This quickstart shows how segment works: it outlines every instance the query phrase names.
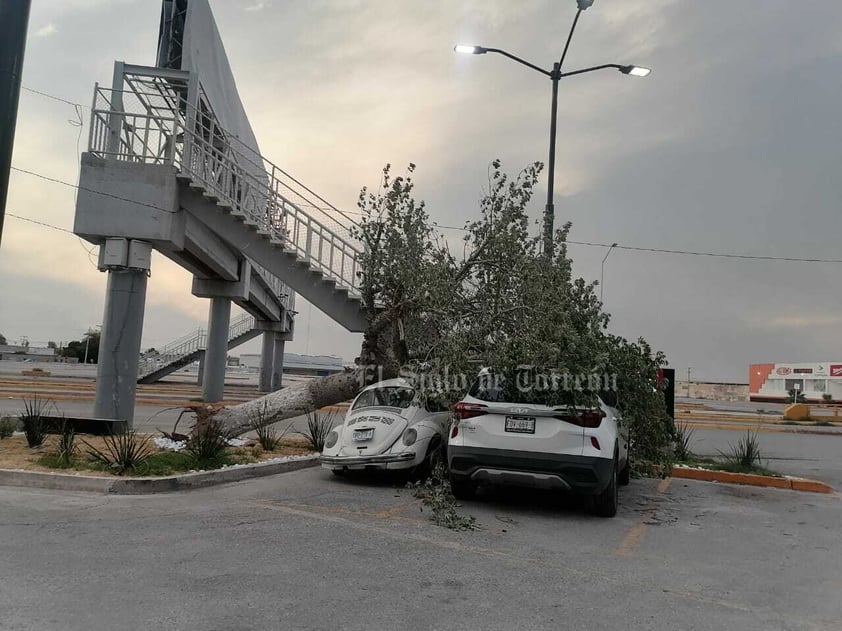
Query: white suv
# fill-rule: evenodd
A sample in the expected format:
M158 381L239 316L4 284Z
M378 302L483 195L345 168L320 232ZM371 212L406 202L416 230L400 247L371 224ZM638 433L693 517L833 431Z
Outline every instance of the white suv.
M618 486L629 483L628 433L619 427L620 413L600 399L594 407L549 406L522 402L510 399L527 398L511 394L514 389L504 387L501 377L484 370L473 384L465 398L454 407L455 420L449 435L448 460L452 490L456 498L467 499L473 496L479 484L518 485L575 492L593 497L594 513L611 518L617 513Z

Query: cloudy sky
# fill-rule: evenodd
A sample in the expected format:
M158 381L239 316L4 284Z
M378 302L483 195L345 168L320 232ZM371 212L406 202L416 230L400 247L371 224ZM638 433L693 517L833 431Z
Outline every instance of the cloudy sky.
M835 1L749 0L597 0L581 19L567 62L569 69L605 63L636 63L654 68L649 78L636 79L611 71L566 79L561 85L556 184L557 221L573 221L572 240L633 247L784 257L842 259L842 121L842 37L842 4ZM500 47L548 68L559 55L576 8L573 0L211 0L242 97L264 153L338 207L353 210L361 185L376 185L382 165L416 163L417 192L439 223L457 227L476 215L490 160L500 158L511 173L547 155L550 85L547 79L500 56L460 56L451 51L457 41ZM681 375L692 365L694 378L746 381L749 362L830 360L842 358L841 264L743 260L644 252L617 248L606 262L604 292L614 331L629 337L644 336L664 352ZM23 85L78 103L90 104L94 82L110 83L112 61L154 64L160 4L157 0L33 0ZM106 276L96 271L88 246L71 235L7 216L0 256L0 331L12 341L26 335L32 343L73 339L101 320ZM88 110L83 106L81 136L74 107L25 90L22 94L13 165L70 182L78 178L79 148L86 147ZM190 296L190 275L158 255L150 282L143 346L159 346L207 323L207 301ZM13 171L7 212L66 228L72 227L75 190ZM355 357L360 341L302 302L292 351ZM578 275L597 281L605 247L570 246ZM544 181L531 211L538 220L546 188Z

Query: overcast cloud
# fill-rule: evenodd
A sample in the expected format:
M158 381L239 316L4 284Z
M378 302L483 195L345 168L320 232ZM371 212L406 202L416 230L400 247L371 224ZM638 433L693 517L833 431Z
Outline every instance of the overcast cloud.
M557 222L573 221L572 240L657 248L814 258L841 258L842 87L838 71L842 55L842 4L831 0L794 3L790 0L705 1L599 0L582 17L568 59L568 69L605 63L637 63L654 69L643 81L608 72L567 79L561 85L556 191ZM547 157L550 87L548 80L499 56L455 56L451 47L459 41L503 48L546 67L558 56L575 10L575 0L395 0L211 1L243 99L264 153L340 208L354 209L359 188L376 184L383 165L417 163L417 192L439 223L456 227L475 216L491 159L501 158L510 172ZM644 336L667 355L681 375L691 365L699 378L745 381L749 362L841 359L839 289L841 265L734 260L617 250L606 263L605 302L615 331L629 337ZM160 7L158 0L34 0L23 84L83 104L90 103L94 82L110 83L113 60L153 64ZM106 277L91 263L87 245L70 235L7 217L0 256L0 331L13 340L23 335L36 342L71 340L101 320ZM78 146L86 148L88 113L80 136L74 107L23 91L13 165L71 182L77 180ZM190 275L157 255L150 282L143 346L158 346L206 324L208 303L190 295ZM7 212L70 228L74 210L74 190L13 171ZM360 341L302 302L292 351L356 356ZM598 280L603 248L571 246L577 274ZM537 221L546 189L543 182L531 209ZM445 231L456 242L460 233Z

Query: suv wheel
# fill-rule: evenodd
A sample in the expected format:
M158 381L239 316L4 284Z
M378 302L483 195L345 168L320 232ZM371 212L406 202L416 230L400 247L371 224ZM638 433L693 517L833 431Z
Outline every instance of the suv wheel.
M462 500L468 500L473 498L476 493L477 487L477 483L467 480L455 479L451 474L450 483L452 492L455 498Z
M604 491L593 498L593 508L596 515L603 517L610 518L616 515L618 507L618 484L617 457L615 456L612 469L611 481Z
M620 472L618 476L618 481L619 485L625 486L630 483L630 457L627 457L626 463L623 468Z

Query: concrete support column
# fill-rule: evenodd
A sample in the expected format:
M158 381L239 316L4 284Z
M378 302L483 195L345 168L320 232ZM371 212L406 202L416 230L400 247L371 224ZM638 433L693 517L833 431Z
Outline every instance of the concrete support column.
M108 270L107 291L99 350L94 415L98 418L126 420L130 429L134 415L135 396L148 275L147 271L122 268Z
M199 358L199 363L198 372L197 383L200 387L203 383L205 366L205 351L201 351Z
M260 392L272 392L272 381L274 362L273 364L275 341L274 342L275 334L270 331L264 331L262 338L262 346L259 385Z
M272 364L271 387L272 391L276 391L282 389L282 383L284 356L285 340L284 334L277 333L273 334L266 333L266 336L274 335L274 355Z
M204 402L211 403L222 401L224 397L224 385L227 360L228 340L230 321L231 301L226 298L211 298L207 343L205 354L205 368L202 387L202 397Z

